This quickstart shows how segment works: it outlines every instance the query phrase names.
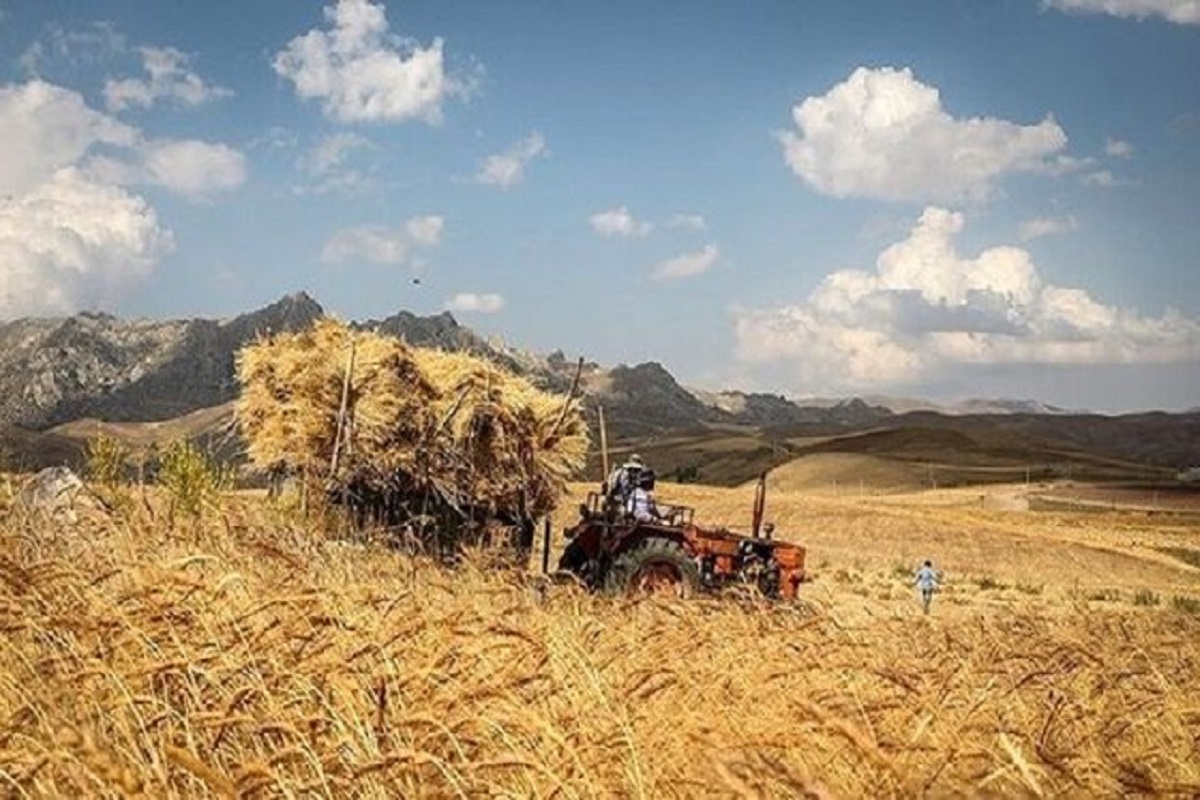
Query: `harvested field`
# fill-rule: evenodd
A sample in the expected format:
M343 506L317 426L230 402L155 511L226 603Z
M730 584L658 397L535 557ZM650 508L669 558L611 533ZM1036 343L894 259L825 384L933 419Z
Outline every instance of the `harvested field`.
M1047 515L994 514L948 494L862 499L772 496L771 516L808 545L815 581L804 588L807 610L720 601L617 601L593 597L516 572L483 570L477 559L452 572L371 544L323 541L287 508L233 495L194 524L167 526L150 501L122 519L90 518L78 529L39 530L13 514L0 527L0 784L10 796L698 797L1107 796L1134 793L1193 795L1200 791L1200 618L1171 596L1200 596L1200 570L1153 549L1200 539L1197 529L1055 514L1044 531ZM929 618L919 615L901 559L935 549L948 581ZM694 503L703 517L741 521L750 491L663 486L662 497ZM1101 568L1111 592L1080 590L1080 580ZM1001 559L1007 547L1026 557Z

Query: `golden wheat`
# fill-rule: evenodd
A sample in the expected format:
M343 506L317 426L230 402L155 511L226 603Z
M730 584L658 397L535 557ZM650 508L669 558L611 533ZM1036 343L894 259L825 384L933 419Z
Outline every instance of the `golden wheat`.
M373 545L323 540L263 504L230 497L221 518L176 531L139 506L122 519L92 518L54 535L15 519L0 527L0 791L13 796L635 797L1104 796L1138 792L1190 795L1200 792L1200 619L1170 611L1122 605L1099 611L1058 584L1037 597L1001 596L955 586L922 618L871 527L924 543L965 520L997 537L1016 522L946 508L774 497L771 508L800 530L804 508L815 531L809 559L817 580L802 590L817 612L705 598L689 603L600 599L567 587L546 587L524 572L489 570L479 558L451 572ZM738 516L745 491L677 490L710 517ZM850 555L820 568L828 539Z

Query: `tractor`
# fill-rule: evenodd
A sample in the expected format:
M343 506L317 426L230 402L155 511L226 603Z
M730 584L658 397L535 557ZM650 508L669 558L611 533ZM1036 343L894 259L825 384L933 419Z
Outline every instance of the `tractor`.
M804 577L805 549L798 545L772 539L773 525L763 525L765 476L758 481L750 536L722 528L710 529L693 523L694 509L686 506L662 506L653 521L636 521L602 493L592 492L579 508L580 520L563 532L568 542L558 564L559 572L571 574L589 589L615 595L665 591L684 597L703 591L716 591L736 586L753 587L765 597L793 600Z

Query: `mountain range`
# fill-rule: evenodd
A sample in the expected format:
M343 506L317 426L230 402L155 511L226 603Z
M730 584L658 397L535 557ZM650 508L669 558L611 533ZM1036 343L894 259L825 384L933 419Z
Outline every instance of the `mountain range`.
M356 327L403 337L411 344L475 352L500 363L545 388L566 392L579 369L584 402L594 421L602 405L614 456L637 447L653 452L668 469L717 482L735 482L804 454L835 451L880 452L905 460L957 458L985 462L1092 464L1166 470L1200 462L1200 413L1166 414L1161 412L1108 416L1058 409L1032 401L972 400L949 407L906 398L790 399L777 395L737 391L707 392L684 388L664 366L655 362L609 367L571 360L561 351L542 356L487 341L446 313L425 317L402 311L388 318L354 323ZM107 314L83 313L64 318L24 319L0 324L0 451L28 466L73 460L86 436L102 428L135 439L152 439L166 431L196 436L218 427L229 428L238 387L235 375L236 352L259 335L303 329L326 312L306 293L295 293L260 309L228 319L122 320Z

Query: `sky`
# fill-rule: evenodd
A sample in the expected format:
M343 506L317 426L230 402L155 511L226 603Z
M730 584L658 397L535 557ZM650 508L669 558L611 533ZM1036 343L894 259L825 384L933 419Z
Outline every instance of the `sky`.
M164 3L153 0L0 0L0 320L92 310L139 318L227 317L303 290L343 319L449 312L476 331L522 349L580 355L603 364L661 361L686 385L809 396L891 395L932 399L1019 398L1106 412L1200 407L1200 3L1195 0L1024 0L576 2L541 0L357 0Z

